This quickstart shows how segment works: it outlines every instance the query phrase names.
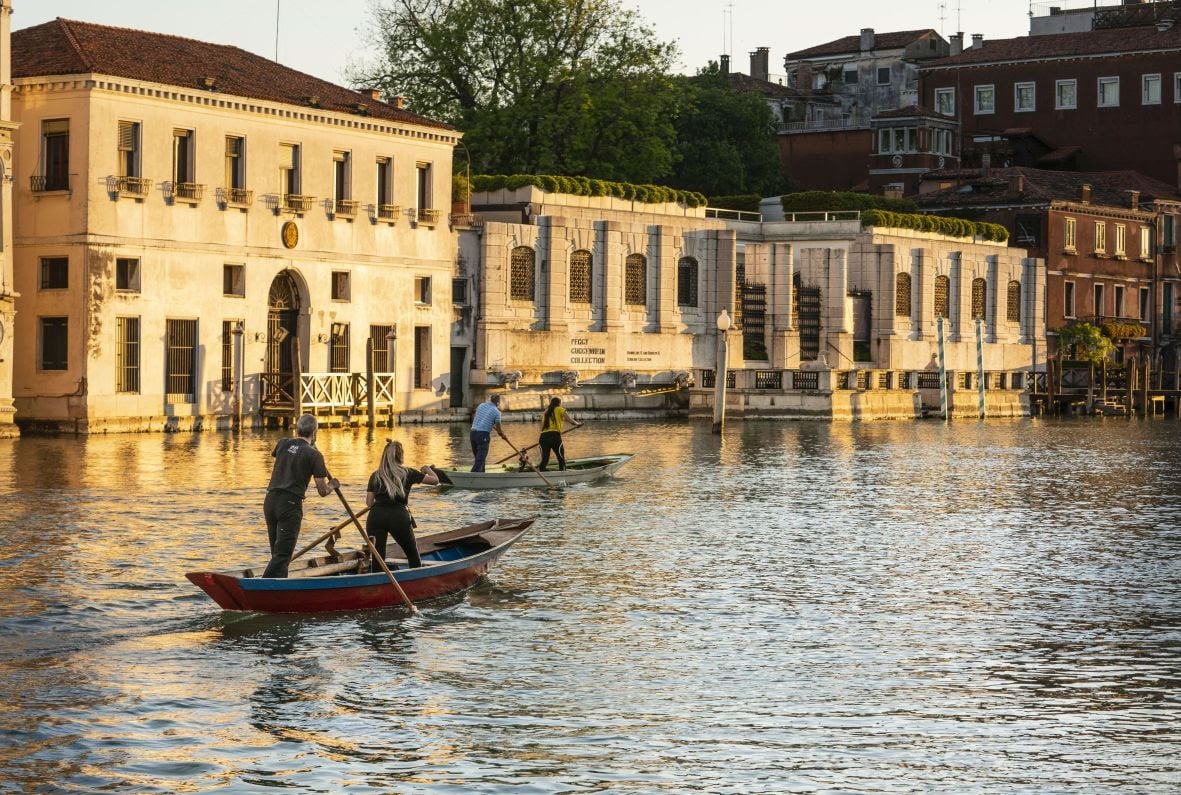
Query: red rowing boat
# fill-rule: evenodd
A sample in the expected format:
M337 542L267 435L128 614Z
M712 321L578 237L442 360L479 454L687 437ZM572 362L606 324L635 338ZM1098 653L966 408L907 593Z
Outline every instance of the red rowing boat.
M266 612L306 613L377 608L403 604L402 598L384 572L368 573L369 559L366 552L346 551L293 563L286 578L262 578L256 575L264 567L226 572L189 572L186 577L205 592L223 609ZM535 517L521 519L497 519L417 538L423 566L409 569L405 560L386 559L395 578L410 600L416 603L457 593L472 587L526 530L533 524Z

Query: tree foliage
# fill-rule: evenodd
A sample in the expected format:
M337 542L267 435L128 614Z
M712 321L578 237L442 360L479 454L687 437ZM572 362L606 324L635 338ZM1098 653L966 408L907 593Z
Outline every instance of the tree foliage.
M464 132L473 172L561 174L644 183L672 174L675 157L673 122L683 98L676 79L667 75L677 52L674 44L658 42L633 11L608 0L375 0L373 31L382 51L381 63L352 70L351 81L406 97L415 112L450 123Z
M1059 351L1096 365L1101 364L1114 350L1114 343L1098 326L1087 322L1079 322L1057 329Z
M784 184L784 176L776 139L776 122L774 114L759 93L737 91L713 62L695 77L682 79L685 93L684 107L676 120L678 162L671 183L678 187L699 191L711 196L750 193L773 195L780 192Z

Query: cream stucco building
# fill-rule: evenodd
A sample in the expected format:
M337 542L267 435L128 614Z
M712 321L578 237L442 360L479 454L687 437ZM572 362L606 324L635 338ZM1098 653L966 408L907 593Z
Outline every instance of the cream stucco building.
M233 47L61 19L13 33L13 118L20 124L16 140L14 253L16 305L15 402L21 428L90 431L227 426L238 411L247 418L312 410L364 410L366 370L373 368L375 402L399 412L428 411L448 406L451 281L456 246L448 215L455 130L372 95L337 87Z
M13 138L18 126L12 122L11 107L11 17L12 11L11 0L0 0L0 437L15 435L16 431L12 393L14 341L15 297L12 250Z

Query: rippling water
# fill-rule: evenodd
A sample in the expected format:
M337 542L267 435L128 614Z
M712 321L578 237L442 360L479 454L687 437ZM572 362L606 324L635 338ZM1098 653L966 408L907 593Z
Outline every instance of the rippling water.
M567 440L571 455L637 451L615 481L554 491L415 492L412 501L422 531L498 516L539 514L538 523L479 588L409 619L399 609L305 617L224 613L182 577L187 570L238 567L267 558L260 505L276 434L21 439L0 442L0 509L7 535L0 549L0 792L271 792L751 793L904 791L1177 792L1181 787L1181 426L1176 421L1085 420L841 425L733 422L721 441L702 423L595 423ZM318 444L355 505L387 433L323 432ZM395 429L414 465L465 460L466 427L418 426ZM309 497L304 540L342 518L338 502Z

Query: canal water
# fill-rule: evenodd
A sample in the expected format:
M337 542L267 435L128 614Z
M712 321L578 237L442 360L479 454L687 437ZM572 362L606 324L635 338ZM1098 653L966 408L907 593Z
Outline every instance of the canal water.
M538 515L537 523L477 589L409 618L399 609L308 617L224 613L183 578L186 571L238 567L267 558L260 507L276 433L33 438L0 441L0 695L0 792L399 793L1178 792L1181 779L1181 424L1114 419L854 424L733 422L720 440L704 422L594 422L567 437L571 456L627 451L638 455L613 481L564 489L465 493L416 489L411 500L422 532L497 516ZM404 440L412 464L466 461L466 427L416 426L383 431L326 430L318 443L354 506L387 435ZM342 519L338 501L309 497L304 539ZM533 430L506 424L511 439L524 444ZM493 457L511 452L495 439Z

